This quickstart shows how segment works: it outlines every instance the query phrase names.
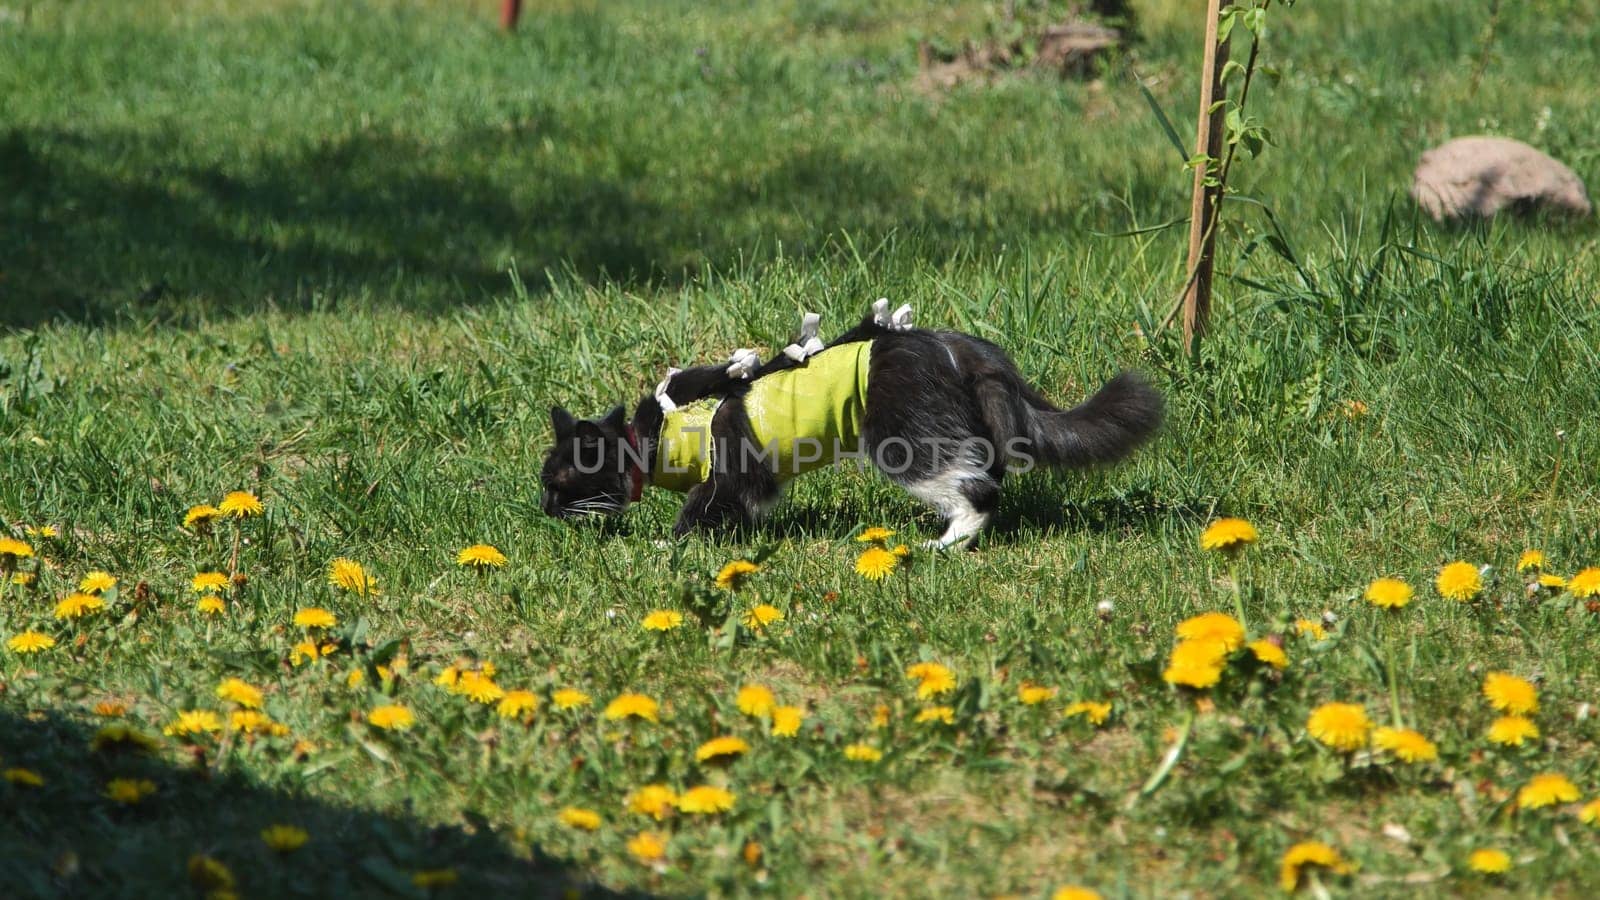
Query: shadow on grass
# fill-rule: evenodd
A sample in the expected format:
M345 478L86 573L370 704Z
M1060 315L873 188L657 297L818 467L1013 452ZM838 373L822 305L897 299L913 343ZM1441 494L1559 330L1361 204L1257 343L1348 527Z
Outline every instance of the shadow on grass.
M949 184L929 200L923 173L893 158L830 145L785 147L743 169L690 178L652 161L657 150L628 144L594 146L605 136L571 133L554 110L540 110L538 134L486 125L441 138L370 129L277 142L271 150L226 145L227 159L182 133L63 127L14 127L0 134L0 328L33 327L49 321L169 320L179 325L273 307L290 312L332 308L352 301L438 314L508 293L513 260L531 290L544 288L546 271L634 287L680 284L707 271L726 271L776 256L803 258L854 252L837 241L847 232L863 247L895 234L898 255L936 263L976 248L1010 246L1036 234L1072 234L1086 212L1069 204L1041 207L1036 197L1013 196L981 182ZM593 161L618 156L615 167ZM1158 190L1140 181L1141 194Z
M1202 522L1214 513L1214 504L1208 500L1166 500L1146 487L1133 487L1111 496L1104 495L1105 487L1095 488L1102 496L1084 497L1085 488L1069 474L1034 474L1008 478L998 512L978 544L1010 545L1036 540L1040 530L1102 533L1151 531L1173 522ZM856 523L883 524L887 521L915 521L921 532L900 534L899 539L912 542L939 537L945 525L937 513L906 494L896 499L857 484L841 482L829 493L826 487L786 499L743 539L754 540L764 537L795 540L842 539Z
M508 266L513 259L536 290L546 269L566 271L590 281L677 283L707 268L734 265L761 252L740 222L787 216L788 226L757 231L762 245L781 242L789 255L820 251L823 237L879 220L903 204L906 188L885 166L848 158L835 148L798 149L753 180L732 178L690 189L648 171L597 178L559 155L529 150L527 137L486 128L441 141L367 131L323 138L295 152L220 165L193 162L195 151L177 138L141 132L12 128L0 136L0 327L31 327L53 319L99 322L119 316L188 320L273 307L292 311L327 308L351 299L438 313L509 290Z
M43 777L39 787L0 781L0 892L9 897L198 896L186 870L190 855L205 854L224 863L234 875L241 897L381 897L560 896L574 887L588 896L604 895L568 867L535 851L529 859L517 856L487 828L430 827L414 818L343 806L287 790L264 787L236 773L212 774L126 749L91 753L92 728L55 713L26 713L0 707L0 769L25 768ZM282 857L265 846L259 835L268 825L298 825L312 836L305 846ZM137 805L123 807L103 796L108 779L149 779L157 791ZM423 890L411 882L414 871L454 869L455 884Z

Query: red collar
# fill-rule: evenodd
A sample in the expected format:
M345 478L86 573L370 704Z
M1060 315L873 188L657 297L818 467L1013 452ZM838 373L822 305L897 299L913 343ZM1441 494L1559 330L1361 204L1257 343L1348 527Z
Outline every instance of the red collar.
M630 502L637 502L641 500L645 477L637 436L635 431L631 424L626 427L625 435L632 452L628 459L630 483Z

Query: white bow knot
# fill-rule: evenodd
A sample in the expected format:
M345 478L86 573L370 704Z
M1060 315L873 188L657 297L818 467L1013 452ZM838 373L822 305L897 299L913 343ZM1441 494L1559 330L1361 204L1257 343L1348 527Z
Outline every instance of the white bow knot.
M669 367L665 376L655 388L654 396L663 413L675 411L678 407L676 403L668 396L667 392L669 383L674 376L683 370L675 367Z
M891 331L908 331L914 327L914 313L911 305L907 303L902 305L891 313L888 308L890 301L886 298L879 298L872 305L874 323Z
M749 381L761 364L760 356L754 349L739 348L731 356L725 372L731 377Z
M820 314L807 312L803 315L798 341L783 348L783 354L796 362L804 362L807 358L820 352L825 348L819 337L820 323Z

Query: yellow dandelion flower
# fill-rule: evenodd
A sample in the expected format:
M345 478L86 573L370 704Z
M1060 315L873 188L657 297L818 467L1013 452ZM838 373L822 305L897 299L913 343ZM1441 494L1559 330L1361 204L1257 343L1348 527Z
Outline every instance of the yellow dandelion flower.
M98 596L84 593L74 593L61 600L55 607L53 614L57 620L68 620L80 618L104 608L104 603Z
M1308 718L1307 729L1311 736L1328 747L1343 752L1352 752L1366 745L1371 725L1365 710L1361 705L1344 703L1326 703L1316 708Z
M1259 536L1253 525L1245 520L1237 518L1223 518L1214 522L1203 531L1200 539L1201 549L1233 552L1257 541Z
M770 735L778 737L795 737L804 721L805 713L802 708L794 706L777 706L772 709Z
M914 718L914 722L919 724L934 723L949 725L954 724L954 709L949 706L933 706L921 709Z
M885 548L874 546L866 549L859 557L854 567L857 574L870 581L880 581L892 573L897 566L900 558Z
M241 518L261 515L264 510L263 504L255 494L247 491L234 491L228 493L218 505L219 510L224 514L237 518Z
M761 718L770 716L777 703L773 692L765 686L759 685L743 685L737 693L736 703L739 710L746 715Z
M457 553L456 564L463 567L473 567L481 571L491 568L503 568L507 563L507 557L497 548L488 544L478 543L462 549Z
M643 719L652 722L658 722L659 705L655 700L644 694L625 692L611 701L602 713L605 718L611 720L621 720L631 717Z
M626 848L632 857L641 863L652 864L662 861L665 857L667 846L665 837L655 832L640 832L626 842Z
M715 585L721 589L733 591L739 588L746 577L760 571L760 566L745 560L740 559L728 563L720 569L715 578Z
M191 583L192 590L197 593L217 593L229 589L230 581L227 575L221 572L212 571L198 573L192 578Z
M100 701L95 704L92 711L95 715L103 717L119 717L127 714L128 708L126 703L119 701Z
M1566 777L1557 773L1545 773L1533 777L1518 791L1517 802L1519 807L1525 809L1535 809L1559 803L1569 803L1577 801L1580 796L1579 789Z
M1511 715L1497 718L1491 725L1487 733L1488 741L1505 746L1524 746L1526 741L1537 740L1540 736L1539 728L1532 720L1522 716Z
M178 718L164 728L163 732L168 736L194 736L221 731L224 725L218 714L209 710L183 710L178 713Z
M115 724L101 727L91 739L90 748L92 752L100 753L115 750L126 750L142 752L151 752L160 747L160 740L156 737L125 725Z
M627 808L634 813L651 817L660 822L673 808L678 800L677 794L664 784L649 784L641 787L629 794L626 800Z
M36 579L36 574L32 572L16 572L11 577L11 583L20 586L27 586L33 584Z
M284 824L274 824L262 830L260 836L263 843L272 850L281 853L290 853L304 846L309 840L309 833L300 827Z
M411 880L414 886L423 889L432 889L452 886L457 883L459 877L457 871L453 868L442 868L438 869L420 870L413 873Z
M926 699L949 692L957 686L957 679L949 668L937 662L920 662L907 667L905 673L906 679L918 682L917 695L919 699Z
M101 594L114 588L117 584L117 579L106 571L95 570L85 574L78 584L78 590L83 593L94 594Z
M238 733L251 734L265 733L273 730L274 723L268 715L253 709L234 710L229 716L228 727L230 731Z
M882 759L883 753L880 749L864 743L853 743L845 747L843 751L845 757L850 761L875 763Z
M1600 825L1600 798L1587 802L1580 810L1579 815L1580 821L1586 824L1593 825Z
M1547 557L1542 551L1535 549L1528 549L1521 554L1516 564L1517 572L1524 572L1534 569L1544 569L1547 565Z
M326 629L334 627L337 623L337 619L335 615L327 610L319 607L305 607L294 613L293 624L298 627L309 629Z
M663 632L672 630L681 626L684 620L683 616L680 612L668 610L657 610L648 614L642 621L642 627L647 630Z
M357 668L350 671L346 677L346 684L348 688L353 689L359 688L365 681L365 674L364 670Z
M1051 900L1102 900L1102 894L1092 889L1077 885L1067 885L1059 888L1051 894Z
M209 525L213 521L223 515L223 511L209 504L201 504L190 507L184 517L183 523L185 528L202 528Z
M1538 578L1537 584L1542 588L1553 591L1558 591L1566 587L1568 583L1566 579L1558 575L1547 573L1541 573Z
M18 634L8 640L7 645L11 651L20 654L35 653L50 649L56 646L56 642L52 637L36 631L29 630Z
M1485 874L1502 874L1510 870L1512 863L1511 857L1505 851L1497 849L1479 849L1472 852L1468 859L1468 865L1474 871Z
M1327 639L1327 634L1323 625L1318 621L1307 619L1297 619L1295 623L1296 634L1303 636L1308 636L1319 642Z
M602 825L602 818L598 813L590 809L568 806L561 810L558 817L562 824L574 829L589 831L596 831Z
M25 525L23 530L25 535L31 537L39 537L48 539L52 539L59 536L59 532L57 528L51 525L43 525L39 526Z
M865 529L856 538L856 542L884 544L889 538L894 536L897 532L878 526L872 526Z
M122 805L135 805L156 792L156 785L149 779L115 778L107 782L103 794L107 799Z
M891 708L887 705L881 704L874 707L871 725L873 729L881 730L889 725Z
M722 761L748 752L749 746L747 742L737 736L724 736L709 740L699 746L696 751L695 758L697 762Z
M1436 760L1438 756L1437 745L1415 730L1380 727L1373 731L1373 744L1380 749L1389 751L1398 759L1407 763L1428 762Z
M1575 574L1566 584L1567 590L1575 597L1579 599L1586 599L1600 595L1600 567L1588 567Z
M1296 843L1286 851L1280 864L1280 885L1285 892L1293 892L1298 885L1302 871L1307 867L1316 866L1340 875L1347 874L1354 869L1333 846L1317 841Z
M1465 602L1473 599L1480 594L1483 588L1479 568L1461 560L1442 567L1438 574L1435 582L1438 593L1445 598Z
M783 620L785 616L783 612L772 605L763 603L753 607L745 613L742 620L745 627L754 631L763 629L769 625Z
M506 692L481 670L475 671L462 672L456 685L451 688L452 693L465 696L475 703L488 704L501 700Z
M1037 705L1053 699L1060 693L1057 688L1039 685L1029 682L1023 682L1018 688L1018 700L1025 705Z
M1251 642L1246 646L1258 661L1275 669L1282 670L1288 666L1288 657L1280 645L1270 640L1263 639Z
M234 702L241 706L254 709L259 708L263 703L263 694L259 689L236 677L230 677L223 680L214 691L219 699Z
M1530 715L1537 712L1539 708L1537 691L1533 684L1527 680L1504 672L1490 672L1485 678L1482 688L1482 694L1494 709L1515 715Z
M1184 641L1210 641L1221 645L1226 652L1231 653L1244 645L1246 635L1243 626L1232 616L1218 612L1209 612L1185 620L1177 625L1176 631L1177 637Z
M45 782L42 776L34 770L18 767L13 767L0 772L0 778L11 784L27 787L41 787Z
M736 801L736 795L726 789L709 785L701 785L689 789L677 798L676 805L679 811L688 814L708 815L731 810Z
M8 536L0 536L0 558L7 558L13 563L17 560L34 556L34 550L29 544Z
M199 889L210 892L227 892L231 894L235 887L235 879L233 873L225 864L211 857L200 854L190 856L187 865L187 873L192 883Z
M571 688L561 688L552 693L551 699L553 704L560 710L566 711L588 706L592 703L592 696L582 691Z
M386 730L405 730L411 728L415 723L415 716L406 706L395 704L377 706L367 713L367 720L372 726Z
M497 714L503 718L512 719L521 717L526 713L531 713L537 708L538 698L533 692L526 690L512 690L504 694L497 707Z
M337 557L330 561L328 569L328 579L330 584L343 590L361 596L375 595L380 593L372 577L359 562L343 557Z
M1170 684L1197 689L1205 689L1219 683L1228 654L1225 644L1208 640L1186 640L1178 643L1170 654L1168 667L1163 671L1163 679Z
M1079 701L1068 705L1063 711L1063 717L1069 718L1081 715L1095 726L1103 725L1107 720L1112 710L1112 702Z
M223 613L226 607L225 603L221 598L214 594L208 594L197 600L197 610L203 614L210 616L214 616Z
M1393 578L1380 578L1371 582L1365 592L1365 599L1374 606L1387 609L1400 609L1407 605L1412 599L1414 592L1410 585L1401 580Z

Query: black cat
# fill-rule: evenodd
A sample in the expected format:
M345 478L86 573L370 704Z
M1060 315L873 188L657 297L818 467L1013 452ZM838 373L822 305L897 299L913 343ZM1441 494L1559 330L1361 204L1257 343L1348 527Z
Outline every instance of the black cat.
M759 367L751 351L739 351L732 363L671 372L653 395L642 398L628 422L620 405L600 419L579 420L558 405L550 410L556 443L546 456L541 475L544 511L555 517L621 513L647 483L687 493L673 532L752 523L777 501L782 481L811 469L848 459L867 461L946 517L947 529L932 546L970 544L994 515L1006 470L1105 463L1120 460L1153 435L1162 419L1163 399L1141 376L1121 372L1086 401L1067 411L1054 406L1028 384L999 346L968 334L912 328L907 306L890 316L881 300L872 315L825 347L815 339L815 317L808 317L799 342Z

